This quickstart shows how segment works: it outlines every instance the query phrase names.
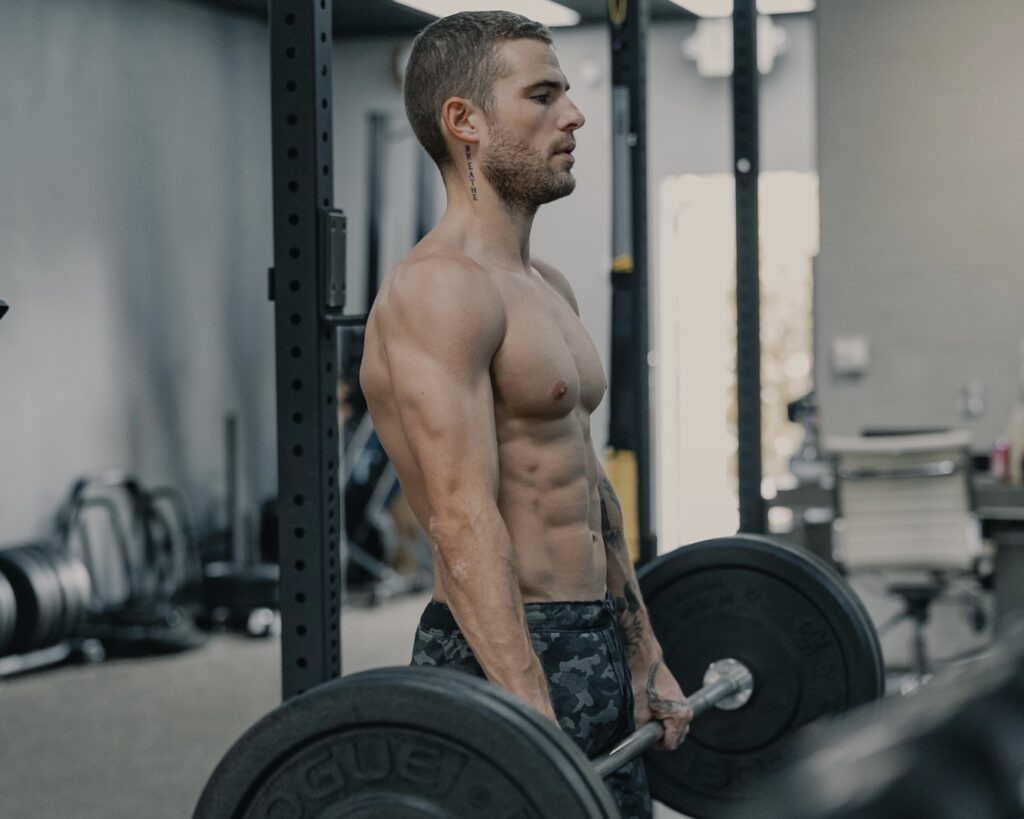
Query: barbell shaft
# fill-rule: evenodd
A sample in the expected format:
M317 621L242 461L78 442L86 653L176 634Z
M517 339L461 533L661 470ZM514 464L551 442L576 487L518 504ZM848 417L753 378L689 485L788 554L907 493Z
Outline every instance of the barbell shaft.
M637 756L651 748L659 742L664 734L664 730L660 721L653 720L634 732L604 755L593 760L594 767L600 777L606 777Z
M664 730L660 720L652 720L628 736L606 754L593 760L594 768L603 779L636 757L651 749L663 738ZM702 687L686 698L695 718L725 699L752 690L753 682L750 672L744 666L737 664L738 670Z

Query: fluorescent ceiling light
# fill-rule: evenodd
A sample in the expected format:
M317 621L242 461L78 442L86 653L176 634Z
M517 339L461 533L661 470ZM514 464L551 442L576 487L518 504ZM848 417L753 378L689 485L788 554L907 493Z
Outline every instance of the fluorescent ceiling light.
M579 23L580 17L578 12L551 0L474 0L396 0L398 3L438 17L446 16L463 11L477 11L500 10L518 13L550 27L572 26Z
M733 0L670 0L675 4L701 17L708 18L732 16L733 11ZM759 13L767 15L808 12L815 9L815 0L757 0L757 9Z

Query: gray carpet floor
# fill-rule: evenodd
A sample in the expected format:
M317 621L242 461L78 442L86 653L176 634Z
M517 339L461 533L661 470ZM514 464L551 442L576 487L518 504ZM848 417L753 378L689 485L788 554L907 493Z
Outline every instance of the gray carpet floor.
M201 649L176 656L63 667L0 682L0 817L7 819L48 819L52 817L178 819L190 816L204 783L226 749L254 721L280 703L279 642L275 639L257 640L219 634ZM343 619L343 662L346 674L375 666L407 664L414 626L426 600L423 596L392 601L374 610L347 610Z

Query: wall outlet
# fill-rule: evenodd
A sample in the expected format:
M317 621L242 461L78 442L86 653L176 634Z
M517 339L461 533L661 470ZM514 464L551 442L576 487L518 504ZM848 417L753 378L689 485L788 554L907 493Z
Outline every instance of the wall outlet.
M984 415L986 406L986 386L984 382L978 379L970 379L961 389L959 401L960 416L964 421L979 418Z
M859 377L865 375L869 361L869 343L866 336L840 336L833 339L831 347L831 367L833 375L844 377Z

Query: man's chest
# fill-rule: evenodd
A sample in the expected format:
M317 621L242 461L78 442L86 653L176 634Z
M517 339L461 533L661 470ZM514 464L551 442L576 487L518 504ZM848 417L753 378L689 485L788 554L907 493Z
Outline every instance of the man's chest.
M496 401L512 414L521 417L562 417L578 407L590 414L598 406L606 390L607 383L599 354L579 318L564 299L545 285L526 284L504 288L507 325L504 341L491 365Z

